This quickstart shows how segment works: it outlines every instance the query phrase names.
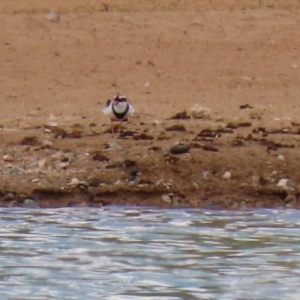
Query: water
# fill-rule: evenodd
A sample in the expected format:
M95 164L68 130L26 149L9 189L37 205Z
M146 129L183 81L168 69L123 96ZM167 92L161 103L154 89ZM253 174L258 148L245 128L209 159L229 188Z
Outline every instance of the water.
M104 209L87 208L75 209L68 208L52 210L1 209L0 228L0 299L110 299L158 299L162 300L193 299L226 299L230 300L275 299L300 299L300 211L290 210L262 210L234 212L199 210L162 210L139 208L124 208L113 207Z

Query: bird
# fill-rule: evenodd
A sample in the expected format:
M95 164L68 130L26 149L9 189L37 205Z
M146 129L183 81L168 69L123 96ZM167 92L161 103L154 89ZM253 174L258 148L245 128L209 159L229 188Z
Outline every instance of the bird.
M126 96L118 93L112 100L110 99L107 101L106 106L103 110L103 113L109 117L111 121L111 126L113 134L114 132L112 122L114 121L118 121L120 122L119 127L119 133L120 135L121 127L121 122L125 120L129 117L133 115L134 111L135 111L133 106Z

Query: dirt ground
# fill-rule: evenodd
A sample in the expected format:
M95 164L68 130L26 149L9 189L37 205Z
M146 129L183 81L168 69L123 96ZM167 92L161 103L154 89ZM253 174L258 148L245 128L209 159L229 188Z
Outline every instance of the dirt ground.
M300 18L298 1L133 1L112 1L108 3L78 0L54 1L35 0L27 1L16 0L0 2L0 130L0 206L26 206L37 205L41 207L121 205L150 205L162 207L197 207L233 209L256 207L300 207L300 155L299 84ZM123 93L133 102L136 112L123 126L121 136L109 132L109 119L101 112L107 100L118 92ZM169 150L178 143L185 154L174 154ZM51 19L50 11L59 11L60 20Z

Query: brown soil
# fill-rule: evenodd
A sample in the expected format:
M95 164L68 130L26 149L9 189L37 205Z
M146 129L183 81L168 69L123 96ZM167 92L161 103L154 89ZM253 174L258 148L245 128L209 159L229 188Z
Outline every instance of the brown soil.
M25 198L38 199L41 207L120 204L149 205L164 207L200 207L237 209L243 207L300 207L300 173L298 164L300 139L299 114L300 37L299 32L300 17L298 1L150 1L111 1L107 4L81 0L53 1L32 0L22 1L14 0L0 3L0 64L0 117L1 123L0 206L22 206ZM125 93L134 105L137 113L124 125L121 137L108 132L109 120L101 113L106 101L118 92ZM201 119L169 119L176 114L185 111L191 117L191 108L196 104L209 109L210 113ZM174 155L170 153L170 148L178 142L190 147L189 153ZM61 11L60 22L51 22L46 18L51 10ZM287 186L276 186L281 179L288 179ZM166 129L178 124L174 131Z

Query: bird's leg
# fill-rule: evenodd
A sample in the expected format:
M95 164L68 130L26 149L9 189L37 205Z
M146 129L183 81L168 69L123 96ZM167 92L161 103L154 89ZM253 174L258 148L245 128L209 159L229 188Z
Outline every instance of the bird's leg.
M121 135L121 128L122 120L120 120L119 127L119 138Z
M111 124L110 122L110 128L112 133L114 133L113 121L111 120L110 119Z

